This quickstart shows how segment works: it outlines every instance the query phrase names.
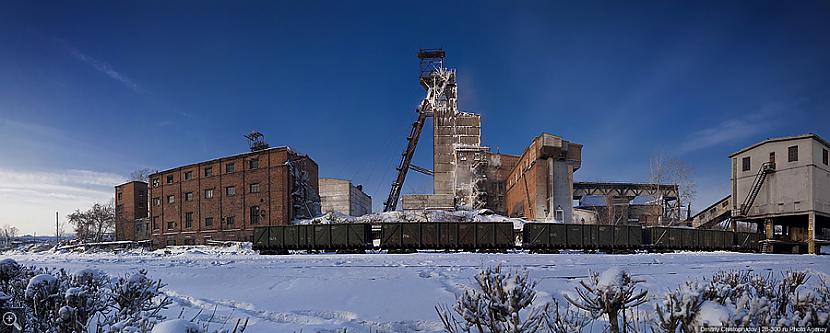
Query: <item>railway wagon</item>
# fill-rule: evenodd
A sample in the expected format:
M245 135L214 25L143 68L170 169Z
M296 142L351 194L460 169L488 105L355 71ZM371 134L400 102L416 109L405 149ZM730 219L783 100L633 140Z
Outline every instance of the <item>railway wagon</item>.
M509 222L484 222L474 223L452 222L428 222L414 223L385 223L381 225L381 232L380 245L381 249L400 250L501 250L514 248L515 244L513 232L513 224Z
M654 250L688 250L703 249L701 242L701 235L699 230L684 228L662 227L656 226L643 228L643 240L644 246Z
M344 250L358 251L372 248L371 224L314 224L312 225L297 225L260 227L254 228L254 249L264 252L286 252L290 250L317 250L321 251Z
M638 226L595 225L544 223L525 223L523 231L523 248L531 250L587 249L602 249L606 250L623 249L639 249L642 245L642 228Z

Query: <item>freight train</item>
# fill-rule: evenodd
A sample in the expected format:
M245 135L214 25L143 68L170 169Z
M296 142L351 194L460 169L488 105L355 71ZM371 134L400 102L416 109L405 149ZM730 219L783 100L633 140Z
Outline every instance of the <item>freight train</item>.
M290 251L332 251L358 253L373 249L406 252L429 250L498 252L523 249L533 252L555 252L561 250L592 250L610 252L625 252L642 251L665 252L678 250L699 251L723 251L757 252L760 248L761 234L757 233L656 226L652 227L607 225L562 224L550 223L525 223L521 232L515 232L513 222L426 222L422 223L344 224L319 224L259 227L255 228L253 247L262 254L286 254Z

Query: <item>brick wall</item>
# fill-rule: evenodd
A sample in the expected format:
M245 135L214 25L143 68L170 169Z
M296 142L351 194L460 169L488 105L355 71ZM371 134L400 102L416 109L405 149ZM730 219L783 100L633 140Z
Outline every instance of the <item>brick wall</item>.
M203 243L208 240L229 241L251 241L254 226L286 225L295 217L294 206L295 200L290 195L297 185L295 174L301 174L306 179L310 200L319 207L319 197L317 193L317 165L311 158L297 154L285 147L280 147L237 155L167 170L151 175L150 179L150 220L153 242L158 246ZM320 210L314 211L312 206L312 214L318 214ZM292 165L296 172L291 172Z
M119 185L115 187L115 232L116 240L132 240L132 241L145 239L145 222L142 220L148 216L148 206L147 183L139 181L132 181L127 183Z

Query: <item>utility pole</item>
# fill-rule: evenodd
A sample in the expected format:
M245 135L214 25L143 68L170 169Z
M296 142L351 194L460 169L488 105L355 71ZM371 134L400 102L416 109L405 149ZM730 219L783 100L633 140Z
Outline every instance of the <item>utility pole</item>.
M55 236L56 240L56 246L59 245L60 238L59 229L59 212L56 211L56 232Z

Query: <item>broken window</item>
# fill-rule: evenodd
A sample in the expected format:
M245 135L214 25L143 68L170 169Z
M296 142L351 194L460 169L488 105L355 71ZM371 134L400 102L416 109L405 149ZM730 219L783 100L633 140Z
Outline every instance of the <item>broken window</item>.
M213 172L212 171L212 167L206 167L204 170L204 176L206 177L208 177L212 176Z
M235 171L235 163L227 163L226 166L226 173L231 173Z
M168 204L171 204L175 202L175 196L173 195L168 195L167 200Z
M226 219L226 224L229 226L231 226L235 224L235 216L228 216Z
M259 159L257 158L255 159L253 159L249 160L249 169L255 169L259 168Z
M788 162L793 162L798 161L798 146L792 146L788 147Z
M155 197L154 199L153 197L153 202L154 206L160 206L161 202L160 198L159 197Z
M191 171L186 171L184 174L184 179L187 180L191 180L193 177L193 172Z
M259 206L251 206L250 209L250 223L251 225L255 225L259 224L260 220L260 210Z
M185 201L192 201L193 199L193 193L191 192L186 192L185 195Z
M152 186L154 187L158 187L160 183L159 179L158 178L154 178L150 181L152 182Z
M168 175L167 174L166 179L167 184L172 184L174 180L174 179L173 175Z

